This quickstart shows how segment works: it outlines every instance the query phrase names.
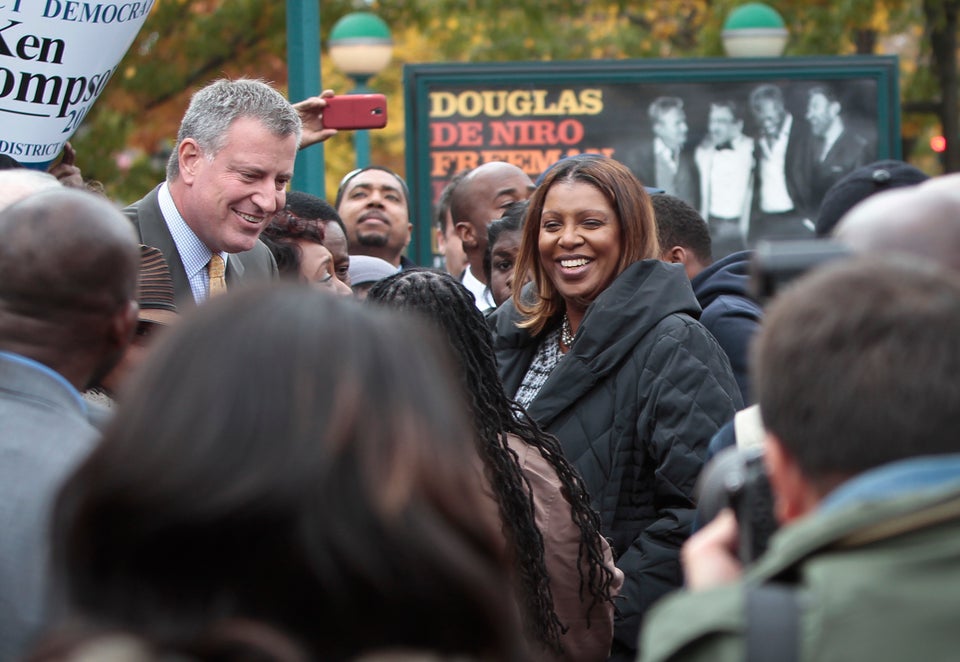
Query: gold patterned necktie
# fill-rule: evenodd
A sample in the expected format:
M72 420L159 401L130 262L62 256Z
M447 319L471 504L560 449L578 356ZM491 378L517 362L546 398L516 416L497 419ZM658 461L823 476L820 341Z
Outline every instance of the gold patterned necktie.
M226 292L225 271L225 264L223 258L218 254L213 254L208 264L209 285L208 296L212 297Z

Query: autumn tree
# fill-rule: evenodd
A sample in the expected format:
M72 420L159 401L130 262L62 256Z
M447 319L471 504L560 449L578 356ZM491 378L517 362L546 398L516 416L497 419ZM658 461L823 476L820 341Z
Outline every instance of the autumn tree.
M395 42L394 63L372 83L389 97L391 122L386 129L371 133L375 161L404 170L402 64L435 61L485 62L490 61L697 57L723 55L720 36L723 20L743 0L542 0L381 0L368 6L391 25ZM285 2L253 0L159 0L105 92L74 139L85 175L104 182L110 195L121 201L134 200L159 181L189 94L215 77L261 76L285 90ZM835 55L885 51L884 40L919 25L929 26L918 59L929 58L930 67L917 66L916 59L903 62L904 95L908 102L934 98L948 136L956 136L956 83L956 34L956 0L779 0L776 5L792 33L786 55ZM327 191L334 192L338 177L353 167L351 139L345 132L326 143ZM321 44L338 17L357 8L349 0L324 0L321 4ZM322 85L346 93L352 85L326 58L322 58Z

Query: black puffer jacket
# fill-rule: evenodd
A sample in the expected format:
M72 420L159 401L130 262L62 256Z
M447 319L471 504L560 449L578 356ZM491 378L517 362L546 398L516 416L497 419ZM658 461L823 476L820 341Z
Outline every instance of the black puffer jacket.
M614 659L633 659L642 615L655 600L682 583L677 551L687 536L694 513L693 491L710 437L742 406L740 394L728 360L714 338L695 319L701 311L682 267L646 259L627 268L587 309L573 346L547 380L527 411L542 427L558 437L569 460L580 470L602 520L602 532L611 539L625 578L615 626ZM506 303L491 317L500 372L507 393L514 396L536 351L538 340L514 324L520 318L511 301Z

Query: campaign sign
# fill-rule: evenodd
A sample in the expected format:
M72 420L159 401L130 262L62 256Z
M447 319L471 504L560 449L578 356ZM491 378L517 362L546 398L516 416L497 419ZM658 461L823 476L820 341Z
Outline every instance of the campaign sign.
M100 95L149 14L155 0L144 0L137 2L90 2L71 0L0 0L0 147L1 152L30 167L44 169L55 159Z

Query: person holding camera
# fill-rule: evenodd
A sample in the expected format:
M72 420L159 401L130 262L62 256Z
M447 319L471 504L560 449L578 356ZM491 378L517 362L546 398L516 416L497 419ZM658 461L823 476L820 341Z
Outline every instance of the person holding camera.
M745 570L735 550L744 547L737 518L727 509L685 544L682 554L687 590L664 600L651 611L641 639L642 660L861 659L879 660L948 659L955 655L955 615L960 599L953 587L960 581L960 456L956 437L960 428L960 390L956 379L960 366L960 275L930 263L877 255L843 260L819 268L779 295L768 310L753 353L754 382L765 429L764 458L781 527L766 553Z

